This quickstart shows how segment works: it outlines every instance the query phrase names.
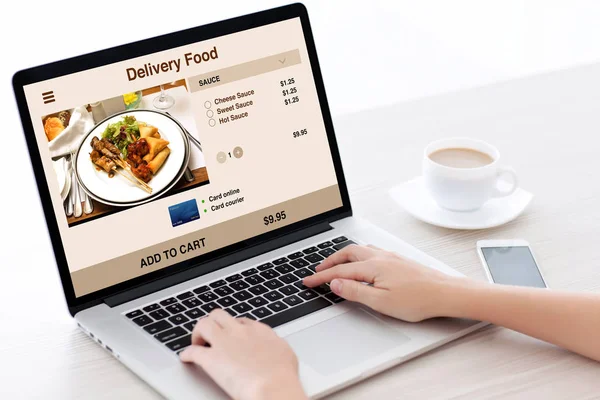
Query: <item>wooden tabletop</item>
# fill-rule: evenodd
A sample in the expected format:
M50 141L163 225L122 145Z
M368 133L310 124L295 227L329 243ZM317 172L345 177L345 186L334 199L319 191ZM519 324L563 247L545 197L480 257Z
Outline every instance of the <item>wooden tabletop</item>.
M531 243L551 288L600 292L600 157L600 90L596 83L600 72L600 64L549 74L348 115L334 121L355 214L369 220L475 279L485 279L475 251L475 242L480 239L523 238ZM61 288L52 263L43 261L33 253L23 256L23 263L10 267L5 298L19 299L1 308L0 353L3 370L0 398L161 398L158 394L78 330L63 304ZM539 341L499 327L488 327L331 396L332 399L445 399L449 398L578 399L598 398L600 391L600 364ZM515 221L495 229L475 231L458 231L434 227L415 220L399 208L388 195L389 188L420 174L421 149L431 140L452 136L467 136L485 140L499 147L505 164L513 166L518 172L522 187L536 195L529 209ZM48 245L40 241L41 255L51 257ZM32 221L32 228L44 229L43 221Z

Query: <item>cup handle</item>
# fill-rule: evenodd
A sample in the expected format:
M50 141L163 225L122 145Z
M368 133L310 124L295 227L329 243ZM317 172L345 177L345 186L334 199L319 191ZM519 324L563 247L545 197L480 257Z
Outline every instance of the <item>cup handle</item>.
M516 173L513 168L507 167L500 167L497 172L496 180L496 184L494 187L493 197L503 197L511 195L518 187L518 179ZM512 185L509 190L500 190L497 185L502 176L510 174Z

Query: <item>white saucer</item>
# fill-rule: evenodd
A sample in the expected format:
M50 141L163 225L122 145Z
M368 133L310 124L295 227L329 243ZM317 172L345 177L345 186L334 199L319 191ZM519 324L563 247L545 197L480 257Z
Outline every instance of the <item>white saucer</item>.
M533 197L531 193L519 188L512 195L501 198L493 198L486 203L480 209L469 212L459 212L443 209L430 197L426 190L422 177L418 177L412 180L390 189L390 196L410 214L414 217L424 222L445 228L470 230L491 228L502 225L515 219L525 210Z

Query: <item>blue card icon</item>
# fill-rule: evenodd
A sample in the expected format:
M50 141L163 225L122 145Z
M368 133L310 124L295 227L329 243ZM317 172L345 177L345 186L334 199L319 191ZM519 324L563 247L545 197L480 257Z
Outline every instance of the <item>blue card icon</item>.
M172 224L173 227L177 226L196 220L200 218L200 216L196 200L193 199L168 207Z

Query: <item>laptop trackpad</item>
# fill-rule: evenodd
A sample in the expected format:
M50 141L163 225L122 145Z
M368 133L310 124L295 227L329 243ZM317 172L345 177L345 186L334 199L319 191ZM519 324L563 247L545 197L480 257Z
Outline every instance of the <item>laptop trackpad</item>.
M358 364L406 342L411 339L361 308L351 311L290 335L285 338L296 353L300 361L306 364L323 375L328 375Z

